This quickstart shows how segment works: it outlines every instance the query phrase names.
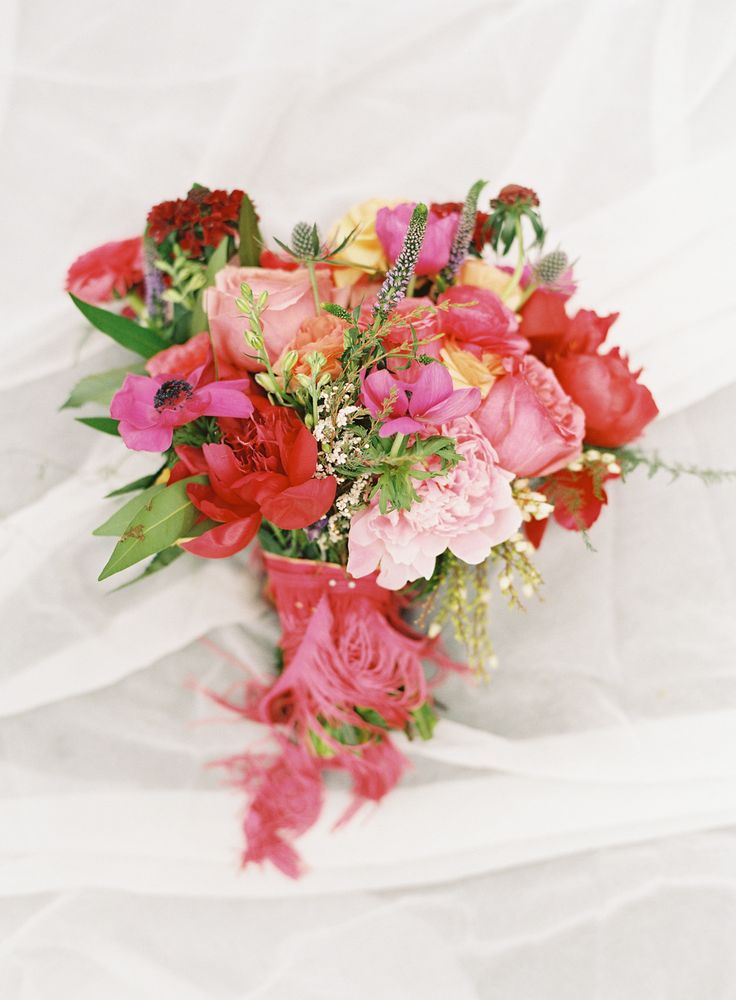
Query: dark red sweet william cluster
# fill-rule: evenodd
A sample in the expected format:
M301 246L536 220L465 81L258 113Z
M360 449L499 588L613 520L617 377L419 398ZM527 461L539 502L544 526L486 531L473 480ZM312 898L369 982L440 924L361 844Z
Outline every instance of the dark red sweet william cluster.
M151 209L147 218L149 235L160 247L173 233L177 243L189 257L201 257L205 247L216 248L225 236L236 236L244 191L236 189L230 192L223 190L212 190L202 187L193 187L185 198L162 202Z

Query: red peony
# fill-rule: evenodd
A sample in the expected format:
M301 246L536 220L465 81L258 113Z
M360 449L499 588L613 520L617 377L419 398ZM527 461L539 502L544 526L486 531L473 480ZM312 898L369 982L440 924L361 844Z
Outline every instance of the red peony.
M86 302L99 305L112 301L115 295L122 298L135 286L143 281L143 245L140 236L124 240L110 242L87 252L76 259L68 270L65 289Z
M586 442L606 447L616 447L627 443L640 435L645 426L657 416L658 409L649 389L638 382L640 371L632 372L626 359L617 347L605 355L589 354L573 354L562 356L555 361L553 367L561 386L575 400L586 415Z
M638 436L647 424L657 416L658 410L650 391L638 381L640 372L632 373L626 359L617 348L604 355L597 353L618 315L614 313L603 317L590 310L580 310L573 318L567 315L563 298L553 292L538 289L523 308L521 331L531 344L533 353L552 368L562 388L584 411L586 419L586 442L607 447L616 447L627 443Z
M451 307L438 315L438 324L443 333L452 337L468 350L487 351L502 356L523 356L529 349L529 343L518 331L518 324L514 315L495 292L486 289L465 285L457 285L449 288L438 297L438 304L449 303Z
M335 499L336 483L334 477L315 478L318 452L316 440L291 409L273 406L262 397L253 397L255 411L249 420L225 419L220 421L223 443L205 445L201 450L209 480L208 484L188 486L188 494L195 507L219 525L183 545L189 552L209 558L223 558L241 550L253 539L264 517L280 528L291 530L307 527L326 514ZM181 449L176 453L192 467L197 463Z

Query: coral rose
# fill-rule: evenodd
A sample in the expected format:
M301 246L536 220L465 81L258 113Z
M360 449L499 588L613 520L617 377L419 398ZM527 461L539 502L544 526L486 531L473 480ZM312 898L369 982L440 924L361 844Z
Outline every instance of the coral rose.
M303 321L315 317L315 304L307 270L302 268L292 271L277 269L249 268L226 266L217 273L214 287L206 291L206 307L210 329L219 359L238 368L257 371L262 368L244 338L248 320L235 304L241 293L241 284L246 283L251 287L256 299L264 291L268 293L268 303L261 317L266 346L271 362L275 362L285 347L294 337ZM329 273L320 269L317 273L318 292L322 301L333 301L334 289Z
M513 498L510 485L513 475L498 466L496 454L472 418L464 417L444 426L443 433L454 439L462 460L446 476L415 482L415 488L420 498L410 509L381 514L376 499L353 518L348 539L348 572L355 577L365 576L379 569L378 585L396 591L419 577L431 578L437 556L447 549L465 562L476 565L488 556L492 547L506 540L518 530L521 523L521 513Z
M527 356L517 361L505 361L508 374L497 379L475 416L483 432L496 450L501 464L519 476L541 476L562 468L580 452L585 430L585 418L583 412L562 389L553 372L533 356Z
M340 358L344 349L344 334L347 324L344 320L327 313L317 316L313 316L302 323L295 337L286 346L274 367L277 372L281 372L284 356L290 351L296 351L300 358L292 371L309 375L311 370L309 364L303 359L312 352L320 352L325 358L326 364L322 371L334 377L341 371Z
M605 447L616 447L627 443L640 435L645 426L657 416L658 409L649 389L638 382L639 372L632 372L626 359L616 347L606 355L588 354L573 354L556 359L554 369L561 386L585 412L587 442Z
M115 296L124 297L130 289L143 281L143 245L140 236L121 241L109 242L86 253L77 258L68 270L65 289L84 301L98 305L111 301Z

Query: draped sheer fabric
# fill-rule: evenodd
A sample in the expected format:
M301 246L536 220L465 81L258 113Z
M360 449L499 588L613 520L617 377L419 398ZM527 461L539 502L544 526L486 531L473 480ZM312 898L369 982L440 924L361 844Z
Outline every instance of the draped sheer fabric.
M410 3L311 2L100 4L5 0L0 178L3 193L2 451L4 474L0 588L4 652L0 680L0 994L14 1000L166 998L208 1000L355 997L558 998L731 997L736 923L736 698L733 488L638 474L609 488L610 506L591 534L595 553L567 532L550 531L537 560L546 582L543 602L518 615L496 600L491 609L501 667L487 687L452 678L442 690L443 720L430 744L406 744L413 768L390 798L331 832L349 798L338 779L331 784L324 816L301 843L310 874L294 883L269 870L238 870L243 802L210 761L264 741L263 731L213 705L203 690L226 691L247 675L267 675L277 630L247 558L219 563L183 558L163 574L120 592L95 581L110 544L89 534L111 508L102 495L152 465L56 411L80 374L125 363L124 353L87 330L61 293L65 267L80 251L139 231L148 205L185 192L191 181L246 188L257 200L265 231L283 237L298 218L315 215L324 229L351 204L369 196L459 198L477 176L534 185L554 239L579 258L580 306L623 311L613 336L645 371L663 414L645 444L687 464L736 467L732 176L736 175L736 13L725 1Z

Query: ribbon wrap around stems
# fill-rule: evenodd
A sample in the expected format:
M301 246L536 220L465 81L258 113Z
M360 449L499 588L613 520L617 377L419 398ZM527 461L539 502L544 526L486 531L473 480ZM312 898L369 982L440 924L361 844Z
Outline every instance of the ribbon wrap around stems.
M417 710L431 699L431 690L449 670L465 669L442 654L436 642L416 633L399 615L407 599L378 585L374 576L353 580L340 565L288 558L264 552L269 594L277 609L282 630L283 671L269 687L250 685L246 707L240 711L272 728L282 749L276 758L248 753L231 761L251 797L244 825L246 840L244 862L269 860L293 878L300 873L299 859L291 841L315 823L323 803L322 772L327 768L343 770L351 775L355 800L340 822L346 821L364 800L379 800L396 784L408 762L390 740L389 729L404 730ZM436 670L428 680L422 660L432 660Z

